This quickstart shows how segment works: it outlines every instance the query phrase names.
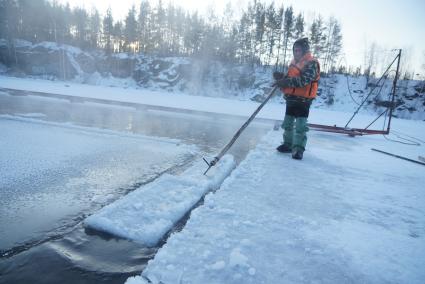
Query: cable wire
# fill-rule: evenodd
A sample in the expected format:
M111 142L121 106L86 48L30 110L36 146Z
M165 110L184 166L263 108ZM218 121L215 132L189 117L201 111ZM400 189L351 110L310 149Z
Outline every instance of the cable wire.
M393 130L391 131L397 134L398 133L399 135L403 135L410 138L420 142L423 143L425 143L425 141L420 139L413 136L410 136L410 135L397 131Z
M379 84L382 79L388 72L396 60L397 60L398 56L396 56L378 81L376 87L375 85L366 97L359 106L347 123L346 122L345 128L347 128L349 124L352 120L358 113L360 109L367 100L369 97Z
M383 136L385 140L406 145L415 146L421 146L421 143L425 143L425 141L419 139L412 136L410 136L406 134L392 130L392 131L394 134L399 140L388 138L384 133ZM385 129L386 120L388 116L388 108L385 112L385 115L383 129ZM402 135L406 136L410 138L412 139L410 139L406 138L401 136ZM391 96L391 92L388 96L388 100L389 100ZM391 90L393 90L394 86L393 86ZM408 142L403 142L406 141Z
M361 104L359 103L355 100L353 96L349 85L349 81L348 74L346 74L345 77L346 77L347 87L349 94L353 102L359 106Z
M383 137L387 140L393 142L402 144L406 145L415 146L421 146L421 143L402 137L398 135L396 135L398 139L402 139L400 140L397 140L386 137L387 136L383 134ZM402 140L409 141L407 142L400 141Z

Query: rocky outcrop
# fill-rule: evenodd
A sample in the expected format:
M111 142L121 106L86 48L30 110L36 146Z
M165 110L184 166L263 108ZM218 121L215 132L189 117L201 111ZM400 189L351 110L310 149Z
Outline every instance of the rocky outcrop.
M71 59L67 50L53 43L32 45L33 44L19 40L10 46L4 41L0 41L0 58L3 64L10 68L12 72L21 73L29 75L48 77L54 77L66 80L74 78L78 73L78 72Z
M201 58L190 59L186 58L146 56L142 54L134 54L130 55L125 53L108 55L100 51L87 52L75 47L48 42L33 44L29 42L16 40L12 42L0 39L0 62L9 68L9 73L16 75L25 75L64 80L74 80L84 83L97 81L101 78L129 79L139 86L147 88L184 91L192 94L199 95L219 96L238 95L245 90L259 87L258 95L261 95L263 81L259 81L252 67L231 65Z

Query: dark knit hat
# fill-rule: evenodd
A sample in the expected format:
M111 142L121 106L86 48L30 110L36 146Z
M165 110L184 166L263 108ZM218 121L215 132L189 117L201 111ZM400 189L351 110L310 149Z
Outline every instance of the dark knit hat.
M308 53L306 52L310 51L310 46L309 41L307 37L306 37L298 39L294 43L293 47L294 49L296 45L297 46L301 48L303 52L303 54Z

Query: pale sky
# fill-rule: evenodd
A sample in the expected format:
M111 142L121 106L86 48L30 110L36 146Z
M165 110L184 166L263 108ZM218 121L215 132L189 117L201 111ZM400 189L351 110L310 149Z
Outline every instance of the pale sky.
M343 48L347 65L363 65L365 46L374 42L379 46L388 50L396 48L402 48L405 55L404 59L409 61L410 70L425 76L425 71L422 66L425 62L425 17L423 13L425 9L425 0L318 0L314 1L308 0L280 0L274 1L276 7L283 3L285 7L292 5L296 14L303 12L307 22L311 22L311 18L316 14L322 15L326 19L333 15L342 24ZM80 6L89 9L94 5L102 15L106 10L110 5L115 19L123 19L133 4L138 8L141 1L127 0L112 1L108 0L61 0L57 2L64 3L69 2L71 6ZM212 10L220 15L226 3L230 2L234 9L246 8L249 0L170 0L176 4L190 11L197 10L204 15ZM167 5L169 0L162 0L163 5ZM262 3L269 3L273 0L263 0ZM153 0L154 6L159 0Z

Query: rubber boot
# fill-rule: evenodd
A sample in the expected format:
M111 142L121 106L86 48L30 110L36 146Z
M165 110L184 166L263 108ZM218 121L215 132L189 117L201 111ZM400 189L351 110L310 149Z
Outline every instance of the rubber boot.
M284 153L291 153L292 149L294 130L294 125L295 117L289 115L285 115L283 122L281 126L284 130L283 135L283 144L278 147L277 148L278 151Z

